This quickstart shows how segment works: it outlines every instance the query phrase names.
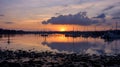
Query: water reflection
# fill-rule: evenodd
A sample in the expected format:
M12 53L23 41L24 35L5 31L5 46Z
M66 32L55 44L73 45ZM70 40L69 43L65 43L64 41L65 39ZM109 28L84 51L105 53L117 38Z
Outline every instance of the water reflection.
M11 43L10 39L10 35L8 35L8 39L7 43L10 44Z
M98 54L115 54L120 53L120 48L119 50L120 46L118 45L120 42L120 40L115 40L108 42L107 40L107 42L103 39L99 38L95 38L89 37L88 38L80 37L75 38L69 37L65 37L65 35L58 34L49 36L47 37L43 37L39 35L34 35L30 34L32 35L0 35L0 48L3 49L18 50L18 49L27 50L43 51L63 52L70 52L83 53Z

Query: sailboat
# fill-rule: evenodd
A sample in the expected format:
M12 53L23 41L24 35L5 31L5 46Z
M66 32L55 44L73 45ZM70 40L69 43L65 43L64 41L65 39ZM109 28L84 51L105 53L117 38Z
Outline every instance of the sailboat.
M101 37L101 38L108 39L120 39L120 35L109 31L102 36ZM116 28L115 32L117 32L117 21L116 24Z
M45 29L41 35L42 37L46 37L50 34L44 32L46 32L46 31Z
M47 34L41 34L41 36L46 37L49 35Z
M107 38L113 39L120 38L120 35L115 34L110 32L105 33L103 36L101 37L106 39Z
M73 26L73 31L65 34L65 37L80 37L80 34L79 33L74 31L74 27Z

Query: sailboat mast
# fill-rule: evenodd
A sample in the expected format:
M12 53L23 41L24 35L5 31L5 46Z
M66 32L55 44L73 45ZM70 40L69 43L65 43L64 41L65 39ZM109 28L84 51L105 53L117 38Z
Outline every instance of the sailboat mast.
M118 23L116 21L116 31L117 29L117 25Z
M74 31L74 25L73 27L73 33Z

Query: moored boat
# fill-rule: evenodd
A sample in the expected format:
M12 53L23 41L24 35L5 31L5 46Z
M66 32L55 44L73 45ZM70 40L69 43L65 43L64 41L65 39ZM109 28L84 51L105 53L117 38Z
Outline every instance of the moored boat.
M112 41L118 39L120 39L120 35L109 32L105 33L102 37L101 35L101 38L107 40L108 41Z

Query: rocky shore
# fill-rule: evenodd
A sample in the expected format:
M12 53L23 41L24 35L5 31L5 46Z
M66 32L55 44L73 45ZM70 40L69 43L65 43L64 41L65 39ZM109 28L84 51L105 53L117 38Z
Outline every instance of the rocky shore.
M120 67L120 57L119 53L118 55L98 55L100 56L96 55L82 54L71 53L71 54L60 53L46 52L42 52L28 51L18 50L14 51L8 50L0 50L0 67Z

